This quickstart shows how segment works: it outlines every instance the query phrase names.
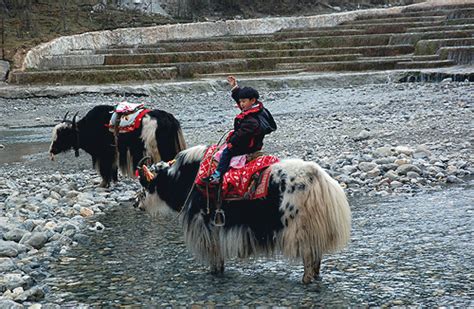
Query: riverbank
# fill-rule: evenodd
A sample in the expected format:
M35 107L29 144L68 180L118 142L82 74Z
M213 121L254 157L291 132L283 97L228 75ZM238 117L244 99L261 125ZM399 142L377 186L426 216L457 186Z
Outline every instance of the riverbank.
M273 114L280 128L265 139L265 150L281 157L295 157L316 161L340 182L350 196L374 196L378 197L419 195L431 191L446 190L446 184L461 183L474 172L472 166L472 83L466 82L455 83L447 81L434 84L415 83L399 84L345 85L338 87L305 86L301 88L273 87L269 84L259 89L266 106ZM41 302L50 289L43 279L50 277L50 267L76 247L85 244L91 239L85 231L97 233L104 229L98 215L116 209L119 204L130 201L139 186L134 180L123 181L108 189L98 189L99 177L91 168L90 157L84 153L77 159L70 153L57 156L57 162L49 162L47 154L47 143L35 153L0 166L0 207L1 213L0 270L4 275L0 287L3 296L0 305L10 299L27 304ZM5 132L14 132L22 127L31 129L49 127L61 120L66 111L77 112L82 116L96 104L113 104L124 99L134 102L145 102L149 107L164 109L174 114L181 122L188 145L215 143L231 125L235 113L228 92L219 88L202 90L183 87L182 91L126 97L116 94L82 94L53 98L0 99L0 112L4 121L0 133L0 143L5 147L0 152L16 148L15 143L10 143ZM252 85L249 80L241 85Z

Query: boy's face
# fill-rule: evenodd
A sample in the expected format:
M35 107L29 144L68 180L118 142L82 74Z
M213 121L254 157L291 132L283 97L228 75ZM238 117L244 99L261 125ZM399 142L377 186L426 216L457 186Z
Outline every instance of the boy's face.
M245 98L247 99L239 99L239 105L241 110L245 110L252 106L256 101L256 99L255 98L249 99Z

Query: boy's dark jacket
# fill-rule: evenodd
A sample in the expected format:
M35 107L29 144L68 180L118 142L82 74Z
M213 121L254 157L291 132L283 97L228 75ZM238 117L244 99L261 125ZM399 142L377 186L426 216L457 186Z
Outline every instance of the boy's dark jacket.
M276 130L276 124L270 112L265 108L261 102L257 101L249 110L242 112L238 115L236 117L234 121L234 129L227 139L227 147L232 151L233 155L237 155L255 152L262 149L264 136ZM240 88L237 88L232 91L232 96L237 103L239 102L239 98L238 93Z

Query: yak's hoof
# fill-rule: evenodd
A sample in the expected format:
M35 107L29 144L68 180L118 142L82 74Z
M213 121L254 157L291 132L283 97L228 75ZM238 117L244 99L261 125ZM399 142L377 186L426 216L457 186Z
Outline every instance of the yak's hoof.
M322 279L322 277L318 274L313 275L309 275L305 274L303 277L302 282L304 284L309 284L313 282L314 281L321 281Z
M307 275L303 276L302 283L306 285L306 284L310 284L311 283L313 278L310 276L305 276Z
M110 185L110 183L104 180L102 180L99 186L99 187L104 188L108 188Z
M212 275L217 276L222 276L224 272L224 266L221 266L217 267L211 267L210 271Z

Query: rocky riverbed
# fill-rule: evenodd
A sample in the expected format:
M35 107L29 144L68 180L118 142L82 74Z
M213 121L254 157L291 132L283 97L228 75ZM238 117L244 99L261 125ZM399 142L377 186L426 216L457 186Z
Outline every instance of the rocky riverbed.
M109 189L98 189L100 179L91 168L90 157L83 152L77 160L71 152L57 157L57 162L48 161L46 141L53 125L59 121L67 111L83 114L97 104L113 104L124 99L134 102L145 102L149 107L163 109L173 113L181 122L188 145L215 143L230 128L235 111L228 92L214 87L194 89L187 87L156 96L81 94L56 98L0 99L0 112L3 123L0 132L0 155L11 158L0 166L0 237L0 271L3 275L0 281L0 306L17 306L48 302L61 304L61 298L48 296L55 281L51 271L57 263L80 248L84 248L96 234L100 236L106 226L112 228L111 223L102 224L106 217L133 199L138 186L135 180L123 180ZM284 157L297 157L317 162L339 181L353 201L365 200L370 197L379 200L425 195L430 191L440 192L461 186L469 180L474 171L472 165L472 109L474 94L472 83L455 83L447 81L442 83L385 84L338 87L317 87L290 89L284 87L260 89L264 104L273 113L279 129L265 139L265 151ZM26 129L37 132L30 142L43 141L26 157L14 156L20 151L10 137L21 133ZM352 246L341 255L335 255L330 258L336 264L347 258L354 259L350 252L359 250ZM443 304L468 305L473 297L463 296L456 301L446 298ZM359 269L347 266L344 270L371 276L367 269ZM376 305L386 304L386 300L371 303L366 300L349 297L356 302ZM354 219L362 230L364 212L360 212ZM464 227L459 235L473 235L472 228ZM396 207L393 211L377 214L383 216L397 216ZM467 207L466 217L472 216L472 207ZM401 304L419 304L418 300L413 300ZM331 278L333 283L337 276L333 273ZM465 286L458 288L464 294Z

